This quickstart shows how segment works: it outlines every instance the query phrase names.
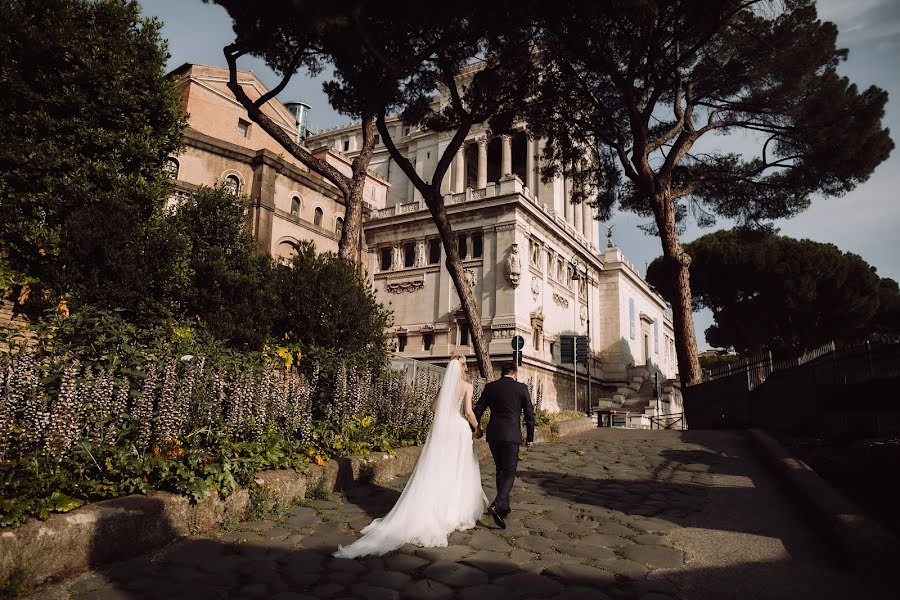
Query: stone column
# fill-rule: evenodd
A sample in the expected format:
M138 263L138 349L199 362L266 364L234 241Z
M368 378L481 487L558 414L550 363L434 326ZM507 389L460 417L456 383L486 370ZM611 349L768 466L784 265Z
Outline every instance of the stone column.
M563 206L564 216L567 223L574 224L573 207L570 201L571 190L569 178L565 177L563 179Z
M526 142L526 179L525 184L533 197L537 198L538 195L535 183L536 182L535 171L535 163L536 141L528 139Z
M511 136L505 134L501 136L501 144L502 148L501 159L501 178L506 176L512 173L512 167Z
M409 203L414 201L416 190L412 180L407 177L407 191L406 198L400 203ZM413 153L407 157L410 162L415 166L416 164L416 155Z
M483 136L477 140L478 148L478 164L476 189L481 189L486 188L487 182L487 147L488 141L486 136Z
M465 181L466 177L465 160L465 144L463 144L455 155L453 165L455 175L454 186L454 193L461 193L465 191Z
M590 205L586 201L582 203L583 234L591 244L597 245L597 232L596 223L593 217L593 211Z
M584 234L583 223L583 207L584 203L582 202L581 204L577 205L572 204L574 225L576 232L577 232L583 235Z

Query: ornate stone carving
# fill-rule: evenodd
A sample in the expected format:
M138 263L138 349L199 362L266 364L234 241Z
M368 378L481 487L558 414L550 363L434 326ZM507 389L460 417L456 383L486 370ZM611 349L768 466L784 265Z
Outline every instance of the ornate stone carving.
M413 293L424 288L424 280L420 279L414 280L403 280L389 281L386 285L386 289L389 293L398 294L408 292Z
M476 282L476 275L474 271L470 269L465 269L464 273L464 277L466 282L470 289L474 290Z
M392 270L401 270L403 267L403 252L402 245L398 243L393 245L393 253Z
M556 304L564 308L568 308L569 304L569 300L563 296L557 293L553 293L553 299Z
M586 323L587 315L587 309L585 305L581 305L579 311L579 317L582 324Z
M419 240L416 244L416 248L415 267L422 267L426 266L426 248L424 240Z
M531 283L531 290L533 298L537 300L540 294L541 286L541 280L534 276L532 276Z
M518 250L518 243L513 243L506 261L506 276L509 283L513 288L517 288L520 282L521 270L521 265Z

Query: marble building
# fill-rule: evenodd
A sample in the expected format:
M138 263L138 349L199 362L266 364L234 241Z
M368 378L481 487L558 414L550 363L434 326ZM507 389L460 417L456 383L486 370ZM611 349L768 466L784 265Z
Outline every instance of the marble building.
M482 327L494 364L512 358L511 339L518 334L526 339L520 379L531 383L546 409L585 407L586 366L578 366L578 403L572 365L560 362L560 337L574 334L590 336L593 399L629 379L629 366L653 363L668 378L678 377L671 322L666 305L610 240L602 240L590 206L569 203L569 182L562 178L543 183L538 175L541 141L530 139L524 124L510 135L490 137L484 127L473 128L441 185L459 249L481 313L481 324L466 323L454 287L443 265L445 255L424 202L377 137L366 188L363 261L380 300L393 310L395 323L390 332L398 355L443 365L455 350L473 355L470 327ZM296 241L311 240L322 251L336 251L344 205L336 188L295 160L256 125L248 122L246 114L227 89L227 70L188 63L174 71L189 120L183 152L171 160L178 193L224 181L254 201L253 227L260 249L276 257L288 257ZM427 180L449 141L450 136L414 129L395 119L388 120L396 144ZM304 142L313 152L346 171L362 142L357 124L312 134ZM291 112L276 99L267 104L266 113L294 136L298 125ZM252 99L267 91L253 74L242 72L238 78Z

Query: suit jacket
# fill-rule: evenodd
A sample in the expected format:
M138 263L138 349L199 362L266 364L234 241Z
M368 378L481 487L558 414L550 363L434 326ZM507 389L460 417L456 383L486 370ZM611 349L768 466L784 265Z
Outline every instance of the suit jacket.
M520 415L524 414L526 429L526 442L533 442L534 436L534 411L527 386L510 377L503 377L487 384L473 410L479 422L486 409L490 407L490 419L486 430L487 442L510 442L521 444L522 440L520 424Z

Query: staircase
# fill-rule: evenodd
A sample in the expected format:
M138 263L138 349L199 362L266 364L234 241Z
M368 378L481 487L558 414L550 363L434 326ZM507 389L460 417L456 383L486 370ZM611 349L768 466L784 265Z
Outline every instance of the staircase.
M674 380L663 380L660 385L661 391L657 411L657 400L654 396L654 379L650 369L644 366L628 367L627 381L617 382L608 389L612 392L607 396L599 399L598 410L610 410L625 415L625 426L629 428L642 428L646 429L651 427L651 418L682 412L681 392Z

